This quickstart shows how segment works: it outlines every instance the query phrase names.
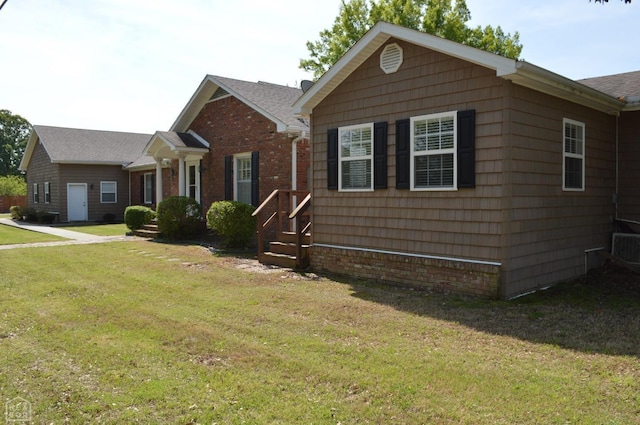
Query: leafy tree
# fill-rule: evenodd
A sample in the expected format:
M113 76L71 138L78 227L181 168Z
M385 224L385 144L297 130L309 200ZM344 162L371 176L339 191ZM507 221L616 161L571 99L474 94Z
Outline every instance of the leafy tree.
M332 65L372 27L379 21L385 21L445 38L507 57L517 59L521 53L522 45L519 41L519 33L505 34L501 28L492 26L469 28L466 23L471 19L471 14L464 0L391 0L342 0L340 11L331 28L320 32L320 40L306 43L311 57L300 61L300 68L313 72L316 79L329 69Z
M0 196L23 196L27 194L27 185L24 177L20 176L12 175L7 176L0 176Z
M19 115L13 114L8 110L2 109L0 112L0 175L20 175L21 173L18 168L24 152L31 130L31 125L27 120Z

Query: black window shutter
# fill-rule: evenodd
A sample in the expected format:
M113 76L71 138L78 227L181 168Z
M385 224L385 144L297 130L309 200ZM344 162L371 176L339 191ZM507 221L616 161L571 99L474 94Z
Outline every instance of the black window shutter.
M396 189L410 189L410 119L396 120Z
M151 175L152 181L152 186L151 203L154 204L156 203L156 175L155 173Z
M387 189L387 122L380 122L378 123L374 123L374 189Z
M232 181L233 163L233 158L230 154L229 156L225 156L224 163L224 192L225 200L233 200L232 194L233 180Z
M251 155L251 202L253 206L257 208L259 205L259 151L254 151Z
M327 133L327 189L332 190L338 190L338 128L329 129Z
M139 205L144 205L145 197L145 175L143 174L141 175L140 176L140 196Z
M459 111L457 117L457 144L457 162L458 172L457 180L458 188L475 188L475 110L467 110L465 111Z

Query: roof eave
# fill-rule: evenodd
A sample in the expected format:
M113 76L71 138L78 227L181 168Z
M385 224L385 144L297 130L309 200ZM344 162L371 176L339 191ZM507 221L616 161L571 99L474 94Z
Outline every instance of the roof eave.
M518 61L516 65L516 72L497 76L513 81L516 84L533 89L537 91L574 102L608 114L615 115L624 109L625 103L620 100L585 85L524 61Z
M353 46L310 88L293 104L294 113L303 116L309 116L314 107L318 104L387 41L392 38L404 41L471 62L495 70L498 75L514 74L516 61L488 52L415 30L384 22L380 22L372 28Z

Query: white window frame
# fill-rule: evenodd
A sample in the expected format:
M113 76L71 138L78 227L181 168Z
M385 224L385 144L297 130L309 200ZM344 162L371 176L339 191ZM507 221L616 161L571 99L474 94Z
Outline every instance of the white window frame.
M117 203L117 182L115 181L101 181L100 184L100 200L102 204L112 204ZM104 199L104 195L107 194L111 194L112 192L114 196L114 200L112 201L105 201ZM113 184L114 188L113 192L111 191L106 191L105 189L105 185L110 185Z
M243 202L251 205L251 176L253 171L251 167L252 166L251 161L251 152L247 152L249 153L245 153L234 155L234 168L233 177L234 187L233 192L235 201ZM249 185L248 199L239 199L239 192L238 188L240 182ZM240 168L241 160L244 164L245 160L248 164L249 178L247 179L240 180ZM246 169L242 170L246 172Z
M194 192L194 199L199 203L201 202L200 197L200 164L198 160L194 161L187 161L185 165L186 171L186 192L187 196L191 196L191 188ZM194 173L194 177L193 181L192 181L190 172L193 166Z
M153 184L155 179L155 173L144 173L143 184L144 185L143 190L143 198L144 196L143 203L149 205L153 204L154 188ZM149 193L147 193L147 183L150 182Z
M50 195L50 182L45 182L44 185L44 198L45 204L49 204L51 200Z
M563 191L569 191L578 192L585 191L585 167L586 137L586 128L585 123L565 118L563 120L562 135L562 149L563 153L562 166L563 174L562 172ZM567 187L566 164L567 157L581 160L581 187ZM568 125L575 126L582 129L581 139L577 138L575 141L575 152L569 151L567 151L567 143L568 139L566 133Z
M374 178L375 174L374 169L374 124L372 123L361 124L342 127L338 128L338 188L340 192L366 192L374 190ZM370 182L369 186L351 187L344 187L343 176L343 165L348 162L353 162L355 161L368 161L370 165L370 170L371 170L369 178ZM343 143L347 143L343 139L347 132L352 133L350 132L368 130L370 135L370 145L369 154L357 155L345 157L342 150Z
M410 118L410 191L457 191L457 176L458 172L457 157L458 136L457 131L457 111L447 111L449 112L438 113L418 116ZM442 186L436 186L416 187L415 174L415 161L417 157L436 155L449 155L450 153L453 157L453 174L452 185ZM449 118L453 118L453 146L450 148L429 149L416 151L415 147L416 139L416 134L415 127L416 123L436 119Z
M38 187L38 183L34 183L33 186L33 200L34 204L40 203L39 202L39 196Z

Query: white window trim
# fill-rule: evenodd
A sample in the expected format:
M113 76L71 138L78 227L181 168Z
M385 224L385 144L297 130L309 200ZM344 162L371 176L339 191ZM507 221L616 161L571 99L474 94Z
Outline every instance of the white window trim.
M154 173L144 173L143 184L144 185L143 190L143 204L148 205L154 204L153 203L153 197L154 193L153 187ZM147 197L147 186L146 188L148 178L150 179L152 183L151 190L151 196L149 200Z
M339 192L369 192L374 190L374 180L375 172L374 168L375 164L374 159L374 145L375 141L374 124L373 123L369 123L347 126L338 128L338 188ZM343 162L352 161L356 160L368 160L371 164L371 183L369 188L343 188L342 175L342 170ZM343 159L342 154L342 132L357 129L362 129L365 128L369 128L371 136L371 144L370 155L356 156L351 156L347 159Z
M39 196L38 187L38 183L34 183L33 186L33 200L34 204L40 203L39 202Z
M195 200L199 203L201 202L200 197L200 174L199 169L200 167L199 160L194 161L187 161L185 166L186 170L186 189L187 195L190 195L190 190L191 186L194 186L195 192ZM195 167L195 180L196 181L192 182L190 176L190 167Z
M562 134L562 150L563 154L562 161L562 177L563 191L574 192L584 192L586 187L585 173L586 153L586 127L585 123L565 118L563 119ZM575 125L581 127L582 127L582 154L577 154L566 152L566 146L565 133L567 124ZM582 170L581 171L582 180L580 188L566 187L566 157L581 159Z
M51 203L50 202L50 182L45 182L44 185L44 202L47 204Z
M457 111L449 111L447 112L423 115L410 118L410 191L457 191L457 176L458 172L457 155L458 140L457 121ZM453 148L434 150L416 153L414 147L415 139L414 122L419 121L443 117L453 117L453 125L454 143ZM452 186L432 187L415 187L415 156L441 155L443 154L453 154L453 181Z
M100 200L101 204L112 204L117 203L117 182L115 181L101 181L100 184ZM114 201L109 201L105 202L103 199L103 195L106 193L113 193L111 192L107 192L103 189L105 184L113 184L115 185L114 196Z
M235 201L239 201L238 196L239 193L238 188L238 181L239 173L238 162L241 160L248 160L251 164L251 152L242 153L234 155L233 162L233 196ZM249 183L251 180L251 174L250 175ZM254 171L251 169L251 173ZM251 204L250 200L248 203Z

